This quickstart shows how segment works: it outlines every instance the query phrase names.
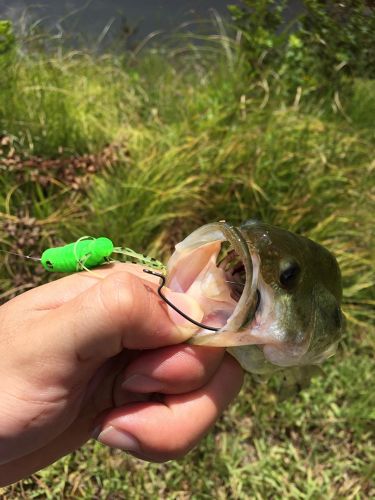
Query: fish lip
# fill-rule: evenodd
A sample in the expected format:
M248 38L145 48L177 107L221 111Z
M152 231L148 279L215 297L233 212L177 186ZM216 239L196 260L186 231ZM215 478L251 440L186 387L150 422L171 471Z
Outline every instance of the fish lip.
M227 241L235 251L243 263L245 272L245 285L241 296L228 320L218 331L237 331L247 324L249 324L255 315L256 295L258 275L259 270L253 257L250 253L248 245L244 237L238 228L224 221L204 225L197 229L176 246L176 250L180 250L193 249L208 243L216 241ZM168 264L168 271L174 266L173 255ZM196 336L209 333L209 330L200 330Z
M225 222L220 222L224 234L227 240L237 253L243 264L245 269L245 285L240 298L232 314L228 319L226 323L219 331L235 331L240 329L251 323L254 318L258 304L257 297L259 269L257 257L253 253L249 251L249 247L247 242L239 229L232 225Z

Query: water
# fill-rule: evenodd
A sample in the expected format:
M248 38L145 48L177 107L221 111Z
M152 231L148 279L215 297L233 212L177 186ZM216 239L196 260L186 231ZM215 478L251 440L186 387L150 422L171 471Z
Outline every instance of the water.
M171 33L183 24L189 24L189 29L202 32L209 31L208 24L201 24L212 16L212 8L222 17L228 17L227 4L240 4L235 0L136 0L90 0L86 1L74 0L50 0L40 3L35 0L0 0L0 17L10 19L21 29L40 19L41 25L56 32L75 33L87 40L109 39L119 33L126 31L134 39L142 39L153 32Z

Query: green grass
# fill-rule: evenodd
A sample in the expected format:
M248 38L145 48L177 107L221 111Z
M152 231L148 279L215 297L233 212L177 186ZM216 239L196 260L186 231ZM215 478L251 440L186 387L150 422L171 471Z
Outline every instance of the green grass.
M132 115L137 108L137 85L123 69L121 61L109 56L103 56L97 60L82 52L71 52L52 56L39 54L35 57L27 56L20 57L7 69L7 77L11 84L3 86L0 99L1 130L7 133L15 135L22 148L30 150L37 154L55 156L62 146L66 152L78 153L95 150L102 147L115 136L121 125L134 120Z
M0 94L0 129L15 137L14 144L19 153L56 157L74 152L99 151L107 142L120 144L119 158L103 172L95 176L83 192L73 192L66 181L58 177L44 189L37 188L28 171L19 181L15 173L3 168L0 178L0 216L2 221L15 223L13 234L4 226L0 233L4 249L14 248L16 239L27 236L20 246L25 252L37 254L45 245L61 240L69 241L84 234L109 235L116 243L167 258L174 243L204 222L226 218L236 223L253 216L310 236L337 254L344 278L344 307L349 323L340 353L325 364L326 376L313 380L311 387L292 400L278 402L272 390L276 381L260 386L249 377L237 401L232 405L199 447L184 459L162 465L150 465L93 443L24 481L0 491L3 498L213 498L369 498L374 496L374 393L372 389L374 340L374 280L372 271L373 225L374 150L373 105L375 98L375 82L359 80L353 83L353 92L340 97L340 107L302 98L297 106L282 102L273 85L250 80L237 45L221 35L206 47L153 51L136 60L124 61L115 56L93 56L81 53L45 56L35 52L18 59L14 67L15 82ZM30 265L7 255L0 277L0 285L5 293L32 276ZM30 227L20 222L23 215L36 217L37 241L30 242Z

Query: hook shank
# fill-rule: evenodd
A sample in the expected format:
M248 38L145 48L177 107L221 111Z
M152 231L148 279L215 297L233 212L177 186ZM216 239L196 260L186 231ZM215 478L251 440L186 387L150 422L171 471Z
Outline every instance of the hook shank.
M161 298L175 311L183 317L190 322L203 329L214 331L218 331L221 329L205 325L191 318L172 303L166 297L161 290L165 285L166 279L164 275L160 273L153 271L149 269L143 269L143 272L156 276L162 280L158 288L158 293Z

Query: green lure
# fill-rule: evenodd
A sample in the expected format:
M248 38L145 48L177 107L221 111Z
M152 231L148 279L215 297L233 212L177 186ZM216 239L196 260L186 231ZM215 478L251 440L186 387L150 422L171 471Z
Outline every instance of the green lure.
M93 239L81 239L74 243L71 243L61 247L51 248L44 251L41 258L41 263L47 271L56 272L62 272L66 273L75 272L86 268L90 269L107 262L114 249L114 245L110 239L103 237Z
M83 237L75 242L59 247L51 248L44 251L40 260L42 265L47 271L69 273L80 271L86 269L91 269L106 263L115 262L111 258L112 253L123 255L122 262L138 262L148 267L162 271L165 271L165 266L159 261L153 258L138 253L129 248L114 247L112 241L105 237L94 238L88 237Z

